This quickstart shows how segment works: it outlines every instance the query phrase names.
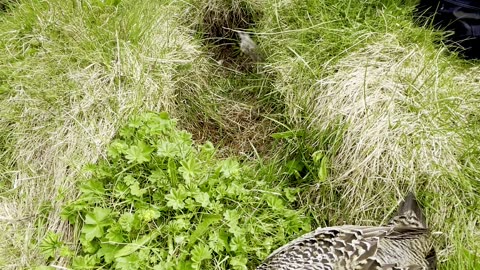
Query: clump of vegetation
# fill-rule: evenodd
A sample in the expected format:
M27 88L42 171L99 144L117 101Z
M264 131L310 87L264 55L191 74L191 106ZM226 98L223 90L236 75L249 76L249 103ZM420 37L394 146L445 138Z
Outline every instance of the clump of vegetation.
M207 182L196 186L214 202L225 204L223 210L240 212L239 228L250 228L258 214L274 207L268 193L284 202L285 209L296 208L298 215L312 217L312 227L344 224L375 225L385 222L407 190L415 190L434 234L440 269L477 269L479 262L480 188L479 184L480 106L478 63L460 60L441 43L442 33L419 27L411 16L416 1L386 0L345 1L329 0L234 0L184 1L160 0L8 1L8 10L0 13L0 256L1 269L31 268L48 263L60 267L90 265L121 268L124 261L151 254L171 237L178 263L192 259L194 247L206 245L212 260L202 260L196 267L219 269L232 268L231 258L248 259L250 269L273 248L302 233L303 227L286 223L286 214L269 210L271 215L284 218L270 228L266 220L264 230L244 235L249 247L244 251L228 250L214 251L208 233L189 239L207 221L209 231L224 230L233 239L223 212L201 206L180 170L190 160L177 155L163 159L158 154L158 146L147 141L139 145L141 125L151 126L150 120L161 116L143 116L131 122L133 135L127 138L119 130L131 116L148 111L166 111L202 145L190 144L195 163L208 164L197 174L242 186L250 197L221 197ZM257 70L239 50L235 30L248 29L266 59ZM177 169L174 191L184 186L184 209L173 209L166 199L152 198L153 194L170 194L169 160ZM172 134L150 135L188 145L189 139L183 142L183 132L171 128ZM166 228L184 213L191 225L178 232ZM230 163L239 168L240 176L226 177L219 167ZM165 264L174 257L167 246L167 255L158 254L162 261L145 263L139 267ZM63 216L75 223L78 234L60 216L64 204L79 195L80 199L63 210ZM274 229L285 236L259 243L255 239L265 239ZM161 170L167 178L150 182L149 175ZM84 173L85 164L98 162L88 178ZM122 241L114 242L106 238L116 229ZM125 254L132 245L143 243L149 253L141 248ZM177 234L186 237L182 245L175 242ZM154 214L150 222L146 221L144 212ZM283 233L292 228L300 228L298 232ZM212 149L206 141L213 141L216 147ZM104 191L95 191L100 182ZM80 181L81 190L73 188Z
M291 130L305 130L304 140L292 140L276 156L281 159L297 155L327 137L335 143L329 165L331 170L328 179L320 185L313 186L308 194L304 194L306 205L316 208L322 215L336 203L336 214L328 218L333 225L344 223L366 225L385 222L404 191L413 189L426 207L426 215L431 228L437 232L435 239L441 267L452 269L478 268L478 252L480 248L478 238L480 216L477 210L480 204L478 177L480 165L475 157L480 141L480 137L471 132L478 129L479 96L478 91L479 64L460 60L440 43L441 33L417 26L412 17L415 1L365 1L359 2L326 0L322 1L269 1L264 10L264 15L257 25L262 47L266 50L270 67L277 76L273 90L285 105L286 123Z
M290 206L295 200L299 189L290 188L255 175L253 170L232 158L222 160L215 157L215 147L210 142L200 145L194 144L189 133L175 128L175 120L169 119L166 113L148 113L133 119L119 131L118 135L108 147L108 155L106 159L88 167L92 178L79 182L80 197L66 206L61 215L77 228L80 233L79 241L81 245L80 252L74 256L72 266L76 269L93 268L144 269L148 266L158 269L252 269L274 249L292 238L310 230L310 222L301 209L293 210ZM59 241L57 235L49 235L41 246L43 253L48 257L59 255L69 255L67 246Z
M204 44L215 60L219 62L227 68L239 71L251 71L252 63L248 56L241 53L238 44L240 39L237 31L247 31L254 28L257 20L261 17L262 12L262 1L246 1L242 0L236 1L216 0L200 1L192 0L190 1L196 10L194 18L187 18L193 23L193 28L201 34Z
M48 1L19 1L6 13L0 13L0 193L0 214L5 222L0 222L0 262L1 268L31 268L44 262L38 251L38 244L49 230L60 232L68 231L67 226L60 220L59 213L64 201L77 195L77 191L71 188L85 164L93 162L105 155L106 147L118 129L130 116L147 110L158 111L166 110L174 116L183 116L185 126L196 121L185 120L195 115L185 112L192 102L202 105L208 84L209 65L201 50L200 41L194 38L189 27L181 24L180 18L185 10L183 4L166 1L72 1Z

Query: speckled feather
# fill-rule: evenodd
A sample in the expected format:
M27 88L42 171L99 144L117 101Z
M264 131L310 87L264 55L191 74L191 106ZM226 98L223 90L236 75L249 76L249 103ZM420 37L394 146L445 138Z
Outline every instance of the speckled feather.
M399 207L398 212L388 225L382 226L360 226L348 225L335 227L319 228L292 241L276 250L259 266L256 270L321 270L366 269L399 270L436 269L436 263L435 252L428 240L428 231L423 214L416 201L414 196L411 192Z

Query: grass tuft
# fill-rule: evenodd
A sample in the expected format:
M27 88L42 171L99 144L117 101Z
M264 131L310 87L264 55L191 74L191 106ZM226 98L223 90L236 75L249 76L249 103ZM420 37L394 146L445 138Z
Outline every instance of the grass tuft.
M59 209L65 199L75 196L73 185L84 164L94 162L105 154L105 146L115 134L118 127L132 114L148 110L169 110L174 115L183 113L177 97L180 93L194 100L204 88L202 83L209 66L203 57L197 42L172 14L181 14L184 10L165 1L146 2L139 4L132 1L123 1L117 5L100 2L24 1L7 16L1 17L1 71L2 97L0 102L2 139L6 141L4 155L10 157L2 162L2 178L1 215L7 221L1 223L2 238L0 248L7 253L2 257L7 268L32 267L42 260L38 253L37 246L47 230L58 231L68 230L65 223L59 220ZM44 205L49 211L41 210Z
M286 142L290 145L277 155L284 167L294 161L299 169L301 182L311 186L305 197L303 206L311 207L319 225L362 224L367 225L385 223L406 191L415 190L426 208L426 215L434 231L441 232L435 240L441 262L448 261L449 269L463 269L464 262L478 256L478 210L474 210L479 204L478 177L474 172L472 149L478 149L479 136L471 133L479 128L472 122L479 110L479 96L476 90L479 74L478 67L457 58L438 42L441 36L438 32L417 27L412 20L413 3L401 6L397 1L359 3L327 1L307 1L299 3L273 2L269 7L271 16L259 22L261 44L269 54L269 66L277 76L274 90L285 105L285 127L290 131L300 130L304 136ZM319 168L311 162L318 150L329 155L328 178L326 182L318 173Z

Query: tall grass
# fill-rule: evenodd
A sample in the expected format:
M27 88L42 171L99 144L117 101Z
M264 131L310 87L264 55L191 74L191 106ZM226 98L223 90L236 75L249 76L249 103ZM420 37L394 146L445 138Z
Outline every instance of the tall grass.
M319 226L349 224L377 224L385 222L407 190L416 190L432 229L441 269L475 269L479 266L480 180L479 144L480 140L478 63L461 60L441 43L442 33L415 24L411 16L415 1L387 0L344 1L324 0L290 1L284 0L206 1L46 1L26 0L0 16L0 265L4 268L31 268L45 263L37 248L47 231L63 232L67 242L75 232L59 218L59 211L64 202L76 196L75 184L85 164L104 158L105 147L128 117L146 110L167 110L200 140L214 140L223 146L222 155L244 155L246 162L258 167L258 178L304 190L296 207L306 207ZM265 58L260 69L245 68L233 29L251 32ZM57 265L68 265L68 261L56 261ZM211 42L224 36L223 42Z
M199 102L202 91L206 91L205 78L209 67L199 48L199 43L190 34L190 29L180 25L176 18L185 12L182 5L173 5L165 1L151 1L139 3L135 1L110 1L23 1L14 10L0 17L0 62L1 78L0 122L2 146L2 189L0 205L1 227L0 248L2 252L0 264L8 268L30 268L43 261L36 247L47 230L69 232L68 226L59 219L59 211L63 202L77 194L73 185L84 164L93 162L104 156L105 146L116 132L118 127L132 114L148 110L167 110L176 115L183 115L182 107L191 99Z
M478 266L478 250L479 192L478 162L474 161L480 137L471 133L479 129L477 120L479 108L478 78L480 70L475 64L460 60L439 42L440 33L414 25L411 13L415 3L403 4L399 1L304 1L300 2L272 1L257 33L263 47L268 51L270 66L278 76L275 91L280 93L287 108L290 129L304 130L308 135L306 140L296 140L297 147L290 147L290 157L298 157L297 151L310 148L326 136L334 137L334 145L331 149L330 174L327 181L321 181L311 173L305 178L310 179L311 189L305 203L320 215L328 215L327 221L319 217L320 225L335 224L375 224L386 222L398 199L408 190L415 190L425 205L429 223L436 233L435 240L441 262L447 261L448 269L467 269L465 265ZM308 155L301 158L308 163ZM321 144L313 152L325 146Z

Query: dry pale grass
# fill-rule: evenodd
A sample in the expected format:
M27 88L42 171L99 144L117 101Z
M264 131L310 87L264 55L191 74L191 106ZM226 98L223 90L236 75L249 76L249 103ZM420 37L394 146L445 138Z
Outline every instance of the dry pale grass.
M331 128L332 122L344 127L341 145L331 162L330 185L342 189L342 214L348 221L357 224L377 222L382 218L386 222L385 206L395 206L394 197L401 198L405 190L415 190L424 196L427 203L427 217L434 229L444 233L437 242L441 249L440 256L443 260L452 254L461 245L471 252L478 252L479 216L469 210L467 205L460 206L467 200L474 201L477 196L472 189L473 179L463 172L466 167L462 158L469 150L469 135L464 131L468 129L470 115L477 115L480 110L480 95L478 91L478 80L480 73L478 67L460 69L448 62L454 60L445 58L440 51L430 51L415 44L401 45L395 35L386 34L381 39L349 55L331 67L331 75L319 80L313 90L315 99L311 100L313 108L309 129L322 131Z
M105 21L105 25L97 25L89 21L97 10L93 6L72 10L70 5L56 2L46 7L26 5L18 10L11 22L6 21L4 28L8 28L8 23L12 24L10 31L2 31L1 38L5 47L2 55L10 54L10 58L1 62L1 68L11 71L8 83L12 90L7 98L0 102L2 132L14 134L15 140L8 150L12 158L9 162L12 171L5 173L10 179L8 190L0 195L0 248L3 268L29 268L44 261L37 248L46 231L62 232L68 235L68 227L60 218L61 205L75 194L74 182L82 175L82 168L85 164L94 162L104 155L106 145L114 135L118 127L133 113L150 110L156 111L165 110L181 114L177 109L177 96L180 91L200 92L208 66L202 58L199 47L187 29L182 27L173 14L180 12L176 7L149 3L127 7L130 12L111 10L112 14L99 14ZM25 36L14 24L19 22L24 24L31 23L33 30ZM18 60L26 47L40 48L23 60ZM61 33L65 44L59 43L52 28ZM34 19L29 10L38 7ZM188 85L182 75L196 83ZM102 43L115 46L104 47ZM59 260L58 265L66 263Z
M435 232L435 242L441 263L439 269L476 269L478 262L480 212L479 182L480 165L478 161L480 94L478 90L480 70L477 66L449 55L441 44L439 33L415 25L412 12L416 3L407 1L370 1L368 5L350 1L271 1L259 26L259 45L267 51L267 70L272 70L277 76L274 93L279 95L286 108L285 112L286 124L291 130L304 130L308 137L299 139L280 158L288 162L290 158L311 164L311 154L319 150L327 153L330 159L328 180L308 183L314 186L302 200L302 205L311 208L319 225L362 224L376 224L386 222L407 190L414 190L423 204L429 222ZM316 168L310 169L302 175L304 181L315 179Z

